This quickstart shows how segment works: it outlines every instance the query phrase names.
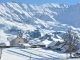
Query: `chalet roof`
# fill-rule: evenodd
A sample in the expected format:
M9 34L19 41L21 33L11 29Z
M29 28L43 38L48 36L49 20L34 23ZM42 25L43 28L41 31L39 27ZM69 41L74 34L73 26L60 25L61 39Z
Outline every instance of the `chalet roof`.
M53 46L58 42L53 41L47 46Z
M39 43L36 44L40 45L48 45L53 41L45 40Z
M64 45L61 49L62 52L66 52L69 48L69 46L68 45Z
M63 39L59 39L55 38L52 37L53 41L58 41L63 42L64 40Z
M37 45L46 45L46 46L52 42L48 40L43 40L45 41L42 41L36 44Z
M61 43L63 44L61 44L56 48L63 48L61 47L65 44Z
M47 46L53 46L58 42L60 41L53 41Z
M32 46L30 44L26 43L25 43L21 45L28 46Z

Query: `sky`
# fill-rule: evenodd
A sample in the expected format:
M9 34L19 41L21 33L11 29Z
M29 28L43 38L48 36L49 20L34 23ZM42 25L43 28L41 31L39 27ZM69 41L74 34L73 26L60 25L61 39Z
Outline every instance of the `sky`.
M0 3L9 2L13 1L22 3L31 4L38 4L39 5L47 3L55 3L64 4L73 5L78 3L79 1L80 3L80 0L0 0Z

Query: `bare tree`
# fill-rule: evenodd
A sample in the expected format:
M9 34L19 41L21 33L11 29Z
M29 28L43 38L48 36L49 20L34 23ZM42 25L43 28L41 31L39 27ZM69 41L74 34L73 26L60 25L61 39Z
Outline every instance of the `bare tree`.
M64 44L68 45L69 47L69 49L70 57L73 57L71 56L74 49L76 49L77 45L76 40L77 42L78 37L76 33L75 33L70 30L67 30L69 31L65 33L64 36Z

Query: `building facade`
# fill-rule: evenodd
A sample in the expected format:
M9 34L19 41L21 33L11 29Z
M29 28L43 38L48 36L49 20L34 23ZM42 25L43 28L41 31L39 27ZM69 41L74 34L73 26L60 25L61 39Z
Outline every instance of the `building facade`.
M10 46L20 46L20 43L24 43L24 39L22 38L23 34L20 32L18 36L14 39L10 41Z

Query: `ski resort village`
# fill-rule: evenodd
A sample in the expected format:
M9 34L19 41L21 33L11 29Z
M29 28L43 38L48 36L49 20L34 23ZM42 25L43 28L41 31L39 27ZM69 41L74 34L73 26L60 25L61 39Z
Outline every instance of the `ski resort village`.
M23 60L80 60L80 3L76 3L75 5L57 4L51 3L46 3L41 5L33 4L29 4L14 2L6 2L4 3L0 3L0 60L18 60L16 59Z
M27 33L26 38L24 37L22 32L20 30L19 33L17 36L12 36L12 35L7 38L8 42L7 44L2 42L1 41L0 45L1 48L0 53L1 51L0 56L1 54L0 58L3 60L5 60L5 58L8 59L13 60L17 58L19 58L23 60L27 59L28 60L53 60L55 59L60 60L58 59L63 60L77 58L79 58L80 56L80 51L79 44L80 36L76 33L74 33L70 30L69 30L65 33L62 34L62 33L60 32L55 32L52 34L46 34L45 36L41 37L41 34L37 31L39 30L35 30L35 33L32 33L37 35L32 35L36 37L34 38L33 38L29 36L28 35ZM64 37L62 38L59 36L57 35L60 35L61 33L62 35ZM7 56L4 55L8 54L7 55ZM21 57L22 55L22 59Z

